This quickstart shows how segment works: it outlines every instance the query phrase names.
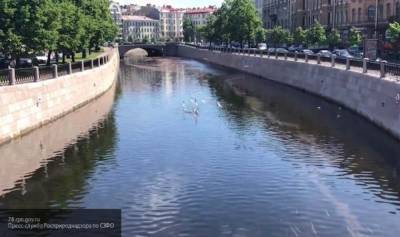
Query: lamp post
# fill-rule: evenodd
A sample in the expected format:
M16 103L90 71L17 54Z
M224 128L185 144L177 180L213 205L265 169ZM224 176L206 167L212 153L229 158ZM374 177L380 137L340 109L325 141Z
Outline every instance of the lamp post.
M375 13L375 39L379 38L378 37L377 26L378 28L378 0L376 0Z

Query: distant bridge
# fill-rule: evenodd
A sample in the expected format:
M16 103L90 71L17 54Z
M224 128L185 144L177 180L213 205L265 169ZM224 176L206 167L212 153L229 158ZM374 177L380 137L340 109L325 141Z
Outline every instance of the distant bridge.
M133 49L140 48L146 50L149 56L176 56L177 46L175 43L169 43L165 44L129 44L120 45L118 46L119 50L120 57L124 57L124 56L128 51Z

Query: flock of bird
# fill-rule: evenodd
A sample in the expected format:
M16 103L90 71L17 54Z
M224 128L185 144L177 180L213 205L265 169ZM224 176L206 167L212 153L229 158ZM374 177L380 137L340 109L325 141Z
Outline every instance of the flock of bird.
M197 116L199 113L199 103L197 99L195 98L191 98L189 101L189 103L186 103L184 100L182 103L182 108L183 112L192 114ZM222 104L218 101L217 100L217 105L219 108L223 108ZM201 100L201 103L205 104L206 102L206 100Z

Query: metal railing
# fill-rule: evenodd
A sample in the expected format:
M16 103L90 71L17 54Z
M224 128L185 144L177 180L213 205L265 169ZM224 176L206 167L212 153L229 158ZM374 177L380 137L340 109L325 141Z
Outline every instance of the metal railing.
M4 86L35 82L42 80L56 79L56 78L74 73L82 72L83 71L98 67L107 63L111 57L110 52L95 59L63 64L59 65L55 64L48 66L42 66L38 67L36 66L29 68L19 68L17 69L11 68L0 70L0 86Z
M231 48L215 46L204 46L185 43L187 44L184 45L204 50L208 50L219 53L237 54L241 55L254 56L285 60L304 62L306 63L328 65L332 67L341 67L346 69L344 70L350 70L353 68L359 69L364 73L374 73L381 78L384 78L388 76L393 77L398 81L400 81L400 64L393 63L389 63L386 61L376 61L365 58L364 59L344 57L337 56L333 54L329 57L324 56L320 54L308 54L293 52L271 52L267 50L263 50L246 48Z
M0 70L0 86L4 86L9 85L8 74L9 74L9 70L5 69L6 70Z

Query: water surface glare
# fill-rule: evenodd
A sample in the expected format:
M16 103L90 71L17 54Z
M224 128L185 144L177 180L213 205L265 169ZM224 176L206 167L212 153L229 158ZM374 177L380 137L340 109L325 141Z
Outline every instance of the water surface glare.
M314 236L380 236L397 237L400 233L400 144L377 128L346 109L300 91L258 78L195 61L176 58L156 58L152 61L134 66L122 64L117 85L97 100L53 123L0 147L0 208L121 208L123 217L123 236Z

